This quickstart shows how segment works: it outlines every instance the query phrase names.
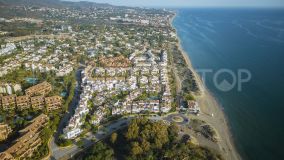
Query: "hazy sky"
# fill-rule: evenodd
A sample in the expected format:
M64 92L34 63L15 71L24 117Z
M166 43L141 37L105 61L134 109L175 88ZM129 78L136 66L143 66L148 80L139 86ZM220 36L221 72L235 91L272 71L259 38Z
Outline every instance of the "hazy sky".
M168 6L175 7L181 7L179 6L188 7L188 6L195 7L195 6L202 7L216 6L219 7L227 6L234 7L238 7L242 6L249 7L284 7L284 0L89 0L87 1L91 1L103 3L108 3L116 5L137 6L161 6L170 7ZM72 0L75 1L81 1L79 0Z

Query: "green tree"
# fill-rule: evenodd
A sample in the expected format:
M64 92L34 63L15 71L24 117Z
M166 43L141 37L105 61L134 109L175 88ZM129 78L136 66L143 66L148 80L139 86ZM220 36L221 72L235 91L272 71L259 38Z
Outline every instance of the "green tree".
M135 156L143 153L143 149L140 147L138 142L133 142L131 145L132 149L131 150L131 154Z
M190 93L184 95L185 100L189 101L190 100L195 100L195 97Z
M41 137L43 141L47 142L51 136L53 132L52 131L49 127L50 126L48 126L44 128L41 133Z
M150 150L151 145L147 140L143 139L141 144L141 148L142 148L144 152L146 152Z
M113 159L114 153L113 149L112 149L105 144L101 142L98 142L97 144L93 146L89 151L88 149L87 156L84 157L83 160L109 160Z
M77 143L77 146L81 148L83 148L84 144L83 140L79 140Z
M111 134L111 139L110 140L113 145L116 141L117 139L117 132L116 134L115 132Z
M136 121L132 121L128 128L128 130L126 134L126 137L128 140L135 139L138 137L139 129L138 125L137 125Z
M172 141L172 142L177 139L178 135L178 132L179 128L177 124L176 123L172 123L168 128L168 133L170 141Z

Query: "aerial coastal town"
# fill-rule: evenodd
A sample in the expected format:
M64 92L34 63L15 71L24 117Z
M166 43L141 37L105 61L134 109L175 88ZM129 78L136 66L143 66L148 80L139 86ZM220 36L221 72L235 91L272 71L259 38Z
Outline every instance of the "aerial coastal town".
M74 116L70 120L69 124L64 131L68 139L76 137L81 133L82 117L87 114L93 114L96 118L92 119L92 124L97 126L109 110L106 109L111 109L111 115L118 115L130 113L140 113L144 111L159 113L161 112L166 113L170 111L171 107L172 99L169 82L168 73L168 61L166 52L158 53L156 57L150 50L147 51L137 51L131 54L128 59L121 56L107 59L103 58L99 58L99 67L90 65L86 69L82 71L82 85L83 91L80 96L80 100L78 108L76 108ZM89 113L88 102L92 104L97 105L97 109L93 113ZM111 99L114 103L106 103L107 99Z
M200 94L200 89L192 71L188 67L180 49L175 29L170 25L176 13L170 10L123 7L87 2L63 2L54 0L49 3L34 2L28 4L23 1L10 3L6 2L0 3L0 125L0 159L6 160L23 159L70 159L107 138L130 126L136 118L147 117L153 124L162 122L166 126L178 125L181 129L176 129L177 137L187 137L188 143L207 147L217 152L221 149L216 132L207 122L198 119L198 115L202 113L196 98ZM134 152L137 157L143 153Z

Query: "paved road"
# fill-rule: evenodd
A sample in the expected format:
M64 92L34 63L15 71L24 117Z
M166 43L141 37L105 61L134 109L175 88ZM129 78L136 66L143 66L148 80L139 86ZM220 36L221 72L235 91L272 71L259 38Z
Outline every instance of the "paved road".
M91 133L90 132L86 134L86 136L82 139L84 143L83 148L87 148L94 144L95 143L110 135L110 134L124 126L128 126L127 125L133 117L132 115L132 117L124 118L123 118L112 123L106 126L101 129L94 135ZM59 147L54 143L54 139L52 139L51 143L50 141L51 149L51 154L52 156L50 158L51 160L68 159L70 158L81 151L82 151L82 148L77 147L79 146L74 145L67 147Z
M178 113L174 114L171 114L163 118L165 120L169 122L174 122L178 124L179 125L185 125L189 123L189 117L188 119L185 115ZM178 116L182 118L183 120L184 121L180 122L173 121L173 117L176 117L174 116Z
M72 100L70 105L68 106L68 110L63 116L60 121L58 126L57 131L54 137L56 138L60 137L58 136L63 133L63 128L66 127L67 124L69 120L74 113L75 109L78 104L80 98L81 90L81 72L83 68L84 67L80 67L76 72L76 77L77 85L74 92L74 96Z

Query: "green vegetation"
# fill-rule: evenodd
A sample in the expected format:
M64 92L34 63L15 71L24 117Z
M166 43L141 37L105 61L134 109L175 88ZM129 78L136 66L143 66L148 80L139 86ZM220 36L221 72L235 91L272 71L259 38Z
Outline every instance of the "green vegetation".
M178 132L179 128L176 124L166 125L163 121L154 122L149 120L145 118L139 118L132 120L128 127L121 130L117 133L113 133L110 137L105 140L104 143L100 142L95 145L90 149L88 151L76 156L75 159L82 159L86 160L93 159L99 159L103 157L106 159L116 159L139 160L143 160L176 159L209 160L207 159L214 160L222 159L222 157L211 151L209 149L194 145L189 141L184 142L182 139L178 138L179 136Z
M101 142L99 142L95 145L91 147L93 148L89 149L85 154L84 152L85 157L81 159L88 160L109 160L113 159L114 153L113 149L112 149L107 145ZM76 156L76 160L81 158L77 157Z
M191 100L195 100L195 97L190 93L186 93L188 94L184 94L184 99L188 101Z
M208 124L204 121L196 119L192 119L194 120L191 120L189 124L192 129L193 127L193 129L196 133L200 133L201 134L206 138L214 142L218 142L216 141L218 140L216 131Z
M65 86L67 92L67 96L65 98L65 102L63 106L63 110L65 110L65 112L68 108L68 107L72 101L73 98L75 94L76 83L76 79L75 72L71 72L73 73L68 76L66 76L64 77L64 81L63 83Z
M170 52L172 54L173 58L173 63L175 66L179 76L182 82L182 90L184 93L193 92L199 93L199 88L195 79L192 71L189 69L187 64L185 60L181 51L177 45L174 45L172 49L172 53Z
M61 135L59 136L57 141L55 141L57 145L61 147L65 147L69 146L73 144L71 140L67 139L64 138L64 135Z
M87 105L90 110L94 108L95 107L93 102L90 100L88 100L87 103Z
M81 148L83 148L84 144L84 142L81 138L77 143L77 146Z
M137 101L144 100L148 99L148 95L146 91L144 91L134 100Z
M56 130L60 119L58 114L54 113L51 113L53 114L49 116L50 118L49 122L48 122L47 126L44 127L40 134L40 135L42 142L42 143L36 151L35 149L35 151L30 159L32 160L35 159L41 159L45 157L49 154L49 149L48 145L49 141Z
M129 93L126 91L121 91L119 94L115 95L114 95L108 99L110 100L108 101L112 101L117 102L119 100L125 99L125 98Z
M67 91L67 96L66 101L67 103L71 101L73 97L76 84L75 75L75 71L70 74L62 78L63 77L56 77L55 73L51 71L49 72L44 72L42 73L38 71L34 71L34 72L26 70L22 67L2 77L0 77L0 81L2 82L6 82L19 83L22 85L22 89L24 90L34 85L35 84L31 84L26 81L26 78L37 78L37 81L40 82L46 81L50 83L53 87L53 91L49 94L50 96L55 95L60 95L63 91ZM25 94L23 92L21 93L16 93L19 95Z
M41 25L38 25L34 23L23 22L17 21L15 22L3 23L2 21L1 26L1 30L9 33L6 35L13 37L23 36L33 34L40 31L41 27Z
M3 122L9 125L12 129L15 132L21 129L22 129L29 124L29 120L32 118L37 116L38 114L39 116L39 111L38 111L31 109L27 109L29 110L17 111L12 110L6 111L0 111L0 115L2 122Z
M111 140L110 138L111 143L115 144L114 143L116 142L118 134L117 136L117 133L112 133L111 136Z
M49 154L48 142L56 130L58 126L62 112L62 110L59 110L52 112L47 113L46 111L34 110L31 108L26 110L20 111L17 110L13 111L1 111L0 115L3 121L9 125L13 130L12 136L17 135L17 131L23 128L28 125L30 119L35 117L42 112L49 115L50 120L48 125L42 130L41 134L42 140L42 144L35 152L32 157L32 159L41 159ZM73 99L75 87L76 87L75 72L72 73L64 77L56 77L54 72L41 73L37 71L33 73L22 68L21 68L5 76L0 79L7 82L16 82L21 84L23 90L34 85L26 82L25 78L29 77L33 77L33 76L38 78L38 82L46 81L53 85L53 89L48 96L59 95L64 91L68 93L64 98L63 111L67 110L68 107ZM72 141L59 137L58 141L60 146L67 146L73 143ZM19 93L16 95L23 95L23 92Z
M159 92L150 92L144 91L133 101L142 101L152 99L158 99L160 95Z

